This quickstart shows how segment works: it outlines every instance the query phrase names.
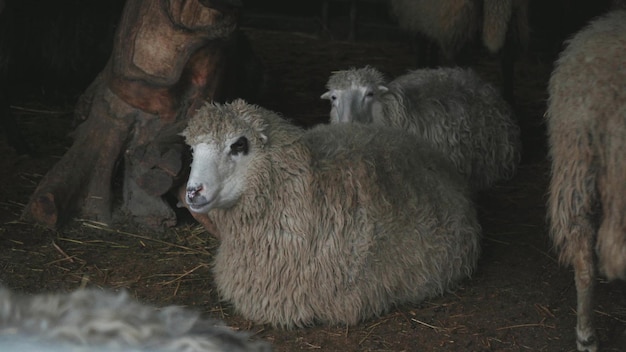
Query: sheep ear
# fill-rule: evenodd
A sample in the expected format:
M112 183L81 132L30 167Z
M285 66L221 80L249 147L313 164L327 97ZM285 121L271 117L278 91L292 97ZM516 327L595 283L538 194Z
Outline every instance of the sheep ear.
M261 142L262 147L263 145L264 147L268 140L268 139L267 135L263 133L261 133L259 137Z
M386 93L389 90L388 87L387 87L383 85L379 85L378 88L379 92L382 94Z
M330 100L330 95L331 93L332 92L328 91L326 92L320 96L321 99L325 99Z

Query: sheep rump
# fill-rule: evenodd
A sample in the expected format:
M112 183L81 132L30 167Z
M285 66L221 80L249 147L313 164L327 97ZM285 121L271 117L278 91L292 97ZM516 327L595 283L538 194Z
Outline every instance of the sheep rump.
M452 63L455 57L464 46L473 42L480 34L484 45L492 53L497 53L504 47L508 31L512 30L516 33L520 45L525 48L529 39L528 16L527 12L528 0L391 0L390 9L400 28L410 33L419 33L434 41L442 51L447 62ZM516 23L510 23L513 18Z
M191 176L187 185L195 185L194 168L200 168L203 161L196 158L196 147L204 143L214 145L239 135L245 135L250 144L246 172L240 175L245 185L235 202L226 207L211 209L208 213L221 233L221 243L216 256L213 270L218 291L239 313L256 322L289 328L322 323L351 325L385 312L395 305L419 301L443 293L471 275L480 253L480 227L464 181L449 163L435 151L411 137L392 129L352 124L318 126L306 131L293 125L274 112L237 100L227 105L207 104L193 116L183 134L194 151Z
M201 319L199 314L174 306L169 306L160 310L131 300L126 291L118 294L94 289L85 289L67 293L28 295L15 293L6 288L0 286L0 349L10 351L88 351L111 352L115 351L140 352L234 352L271 351L271 345L261 341L255 342L248 340L248 335L234 331L215 320Z
M490 187L497 181L510 179L516 173L521 157L520 131L511 108L494 86L483 80L475 71L458 67L414 70L400 76L388 83L381 72L369 66L334 72L330 77L326 86L328 90L320 98L331 99L330 123L355 121L390 126L406 130L431 143L447 157L467 179L474 190L482 190ZM365 98L358 91L372 94L371 103L361 103Z
M436 0L391 0L390 4L392 13L398 22L400 28L410 33L420 33L434 41L442 51L447 62L453 62L456 55L466 44L474 40L479 28L478 20L479 14L479 7L475 1L457 0L448 1Z
M592 294L595 277L595 257L597 256L599 272L609 279L626 279L626 189L624 178L626 171L624 155L626 148L626 52L626 11L620 10L596 19L570 39L558 60L550 79L548 109L546 115L552 166L548 207L548 217L550 224L550 235L562 263L574 267L578 301L577 343L579 351L597 351L598 345L592 322Z
M417 39L417 53L418 67L454 66L468 57L459 57L463 49L473 47L476 40L480 36L484 45L491 54L496 54L500 56L502 75L501 91L508 102L514 103L515 60L522 54L527 51L529 38L528 0L391 0L391 13L397 20L399 27ZM442 57L432 48L435 43Z

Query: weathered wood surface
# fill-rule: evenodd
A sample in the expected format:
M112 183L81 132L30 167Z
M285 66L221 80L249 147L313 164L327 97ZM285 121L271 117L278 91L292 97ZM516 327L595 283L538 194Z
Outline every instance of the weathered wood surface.
M111 222L115 205L114 184L121 171L123 180L121 208L123 214L142 224L154 227L171 226L177 222L172 206L164 200L164 195L177 187L184 179L185 147L176 134L189 113L205 101L216 99L222 94L221 87L226 64L225 53L231 37L236 30L241 4L239 0L127 0L116 34L112 53L107 65L81 97L76 107L75 115L80 124L74 134L74 143L64 156L42 179L23 212L23 218L54 227L75 215L103 222Z

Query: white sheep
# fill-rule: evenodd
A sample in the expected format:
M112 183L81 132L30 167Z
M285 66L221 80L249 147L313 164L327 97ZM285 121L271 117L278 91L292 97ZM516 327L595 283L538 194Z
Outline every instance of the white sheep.
M316 323L353 324L386 312L395 305L415 302L444 293L473 272L480 253L480 227L464 181L449 163L430 147L399 131L367 125L348 124L319 126L306 130L295 126L275 113L239 100L226 104L206 104L192 117L182 134L194 152L187 187L186 201L190 210L209 215L219 230L221 243L215 258L213 271L218 292L249 320L286 328L308 326Z
M247 334L234 331L215 320L201 318L199 314L176 306L168 306L160 309L142 304L130 298L126 292L115 293L96 289L82 289L67 293L46 293L34 295L20 294L0 286L0 351L77 352L217 352L268 352L272 350L270 344L262 341L250 341Z
M354 122L371 123L399 128L406 130L431 143L445 154L468 180L473 189L480 190L488 188L498 181L512 178L520 161L521 151L520 132L511 108L494 87L482 79L472 69L454 68L420 69L400 76L388 83L382 73L374 68L367 66L362 68L334 72L330 77L326 86L328 90L320 97L331 101L330 123Z
M427 46L428 41L436 43L442 57L428 59L428 62L419 62L420 67L425 66L433 67L442 64L448 66L456 64L459 53L462 49L472 43L480 36L485 47L493 54L500 53L503 67L503 93L507 101L513 102L513 88L514 62L519 53L525 50L528 45L529 38L528 17L528 0L391 0L390 4L392 16L397 20L400 28L422 40L418 42L418 54L422 57L426 54L436 57Z
M600 274L609 279L626 279L626 34L626 10L618 10L596 19L570 39L557 61L549 83L549 99L546 117L552 166L548 207L552 240L560 256L560 262L574 267L577 295L577 346L579 351L597 351L598 341L592 321L593 309L592 295L596 274L596 260Z

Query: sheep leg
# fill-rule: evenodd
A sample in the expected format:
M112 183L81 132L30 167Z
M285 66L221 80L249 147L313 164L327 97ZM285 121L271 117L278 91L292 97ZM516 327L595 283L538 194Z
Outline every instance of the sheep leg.
M626 281L626 220L623 216L626 212L626 184L623 179L626 172L626 164L623 158L623 151L626 146L626 140L623 136L624 131L623 120L616 113L616 117L607 122L607 131L605 135L604 156L605 171L598 181L602 202L602 208L603 218L598 232L596 248L599 263L598 268L599 272L609 280L621 279Z
M594 248L597 229L598 207L599 201L597 191L596 162L593 149L588 147L592 142L586 124L555 119L549 125L551 152L553 159L550 187L549 208L551 223L551 235L555 246L560 249L560 262L573 266L577 295L577 346L579 351L597 351L597 340L592 321L593 308L592 304L593 288L595 277L595 265Z
M562 261L571 265L574 269L577 298L577 324L576 329L577 345L578 351L595 352L598 348L598 341L593 324L593 293L596 274L595 267L594 246L597 229L594 219L597 215L593 209L596 202L595 195L591 190L595 182L595 177L589 174L591 162L584 150L576 149L583 158L577 162L564 166L558 162L555 168L555 177L552 181L552 219L555 224L556 244L562 246L561 257ZM579 187L564 187L573 184ZM562 142L562 146L569 145ZM583 142L576 145L584 145Z
M590 246L584 246L585 248L579 251L576 255L574 259L573 265L575 273L575 279L577 294L577 326L576 330L577 336L577 347L579 351L594 352L598 350L598 342L593 323L593 295L595 275L594 266L593 253Z

